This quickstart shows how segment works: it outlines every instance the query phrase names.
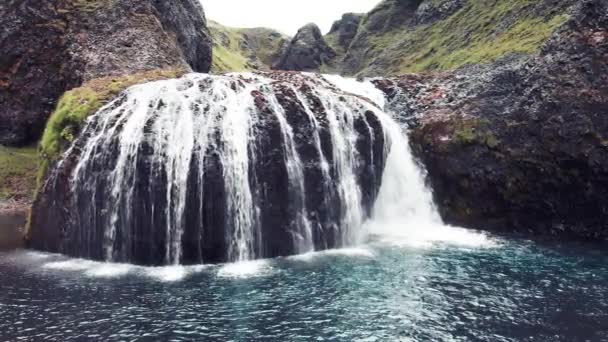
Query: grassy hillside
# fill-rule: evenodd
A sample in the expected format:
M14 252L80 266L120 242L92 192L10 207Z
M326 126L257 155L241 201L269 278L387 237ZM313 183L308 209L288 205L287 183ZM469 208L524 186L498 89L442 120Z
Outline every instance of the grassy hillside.
M37 162L36 147L14 148L5 147L0 145L0 201L8 200L27 201L32 197L36 184Z
M346 56L344 69L346 73L364 75L392 75L413 72L455 69L469 64L488 63L510 54L532 54L537 52L541 46L561 24L567 20L567 10L574 1L566 0L555 1L551 0L471 0L463 1L462 8L428 23L420 23L416 16L420 15L420 11L411 14L411 20L403 20L395 25L390 25L400 16L393 12L399 9L394 5L388 5L394 0L386 0L365 18L353 43ZM438 8L450 0L426 0L426 6Z
M213 40L213 57L212 72L219 73L223 72L236 71L269 70L272 65L278 57L284 44L288 43L289 37L271 29L263 28L239 29L241 28L230 28L214 22L209 22L209 26Z

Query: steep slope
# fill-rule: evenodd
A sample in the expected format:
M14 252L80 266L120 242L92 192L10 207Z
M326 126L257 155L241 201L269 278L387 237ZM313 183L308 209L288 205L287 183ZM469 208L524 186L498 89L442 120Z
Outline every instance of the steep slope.
M416 0L386 0L364 18L358 33L351 45L344 62L343 71L348 74L379 75L394 75L409 72L436 70L452 70L468 64L488 63L510 54L534 54L559 26L567 20L567 10L576 1L568 0L516 0L512 1L492 0L436 0L423 2Z
M233 28L227 27L215 22L209 21L209 27L213 41L213 58L212 71L218 73L232 71L269 70L272 65L277 61L283 48L289 41L289 37L277 31L266 28Z
M488 64L509 55L525 57L537 54L541 46L567 19L568 9L577 2L573 0L516 0L512 1L492 0L385 0L366 15L347 14L335 24L331 31L321 39L316 39L316 46L329 45L335 53L335 57L320 58L321 48L301 49L295 52L285 51L283 59L298 59L299 63L291 65L277 65L278 69L317 71L362 76L384 76L415 72L439 70L453 70L470 64ZM300 37L295 37L291 44L296 45L307 42Z

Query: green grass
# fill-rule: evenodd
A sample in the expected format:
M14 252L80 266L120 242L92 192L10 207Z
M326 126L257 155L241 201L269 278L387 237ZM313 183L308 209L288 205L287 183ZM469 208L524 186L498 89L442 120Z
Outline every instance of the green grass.
M237 52L229 50L229 49L223 46L213 46L213 59L211 71L214 73L230 72L234 72L249 71L248 63L247 59Z
M239 45L242 36L239 29L226 27L212 22L210 26L213 42L213 58L211 71L218 73L232 71L236 72L249 70L247 58L243 56L241 49Z
M374 60L378 60L388 74L399 74L435 70L453 70L469 64L490 63L510 53L531 54L536 53L553 32L567 20L566 8L554 8L552 12L541 12L533 10L537 4L536 0L470 0L459 10L445 19L425 26L403 27L389 32L376 35L369 33L370 51L366 54L367 60L361 73L372 72L368 67ZM536 17L531 13L540 13Z
M260 28L244 29L227 27L211 21L209 25L213 41L213 59L211 71L215 73L248 71L259 70L269 70L272 64L277 57L283 44L289 39L287 37L272 29Z
M60 158L61 153L66 150L78 135L85 120L125 89L136 84L152 81L179 77L184 74L185 70L169 68L149 71L118 77L104 77L90 81L79 87L64 93L57 105L55 110L48 121L39 146L40 163L36 183L41 184L49 167Z
M36 183L37 163L38 162L36 147L29 147L17 148L5 147L0 145L0 200L5 200L10 199L22 201L23 200L27 201L31 199L33 195Z

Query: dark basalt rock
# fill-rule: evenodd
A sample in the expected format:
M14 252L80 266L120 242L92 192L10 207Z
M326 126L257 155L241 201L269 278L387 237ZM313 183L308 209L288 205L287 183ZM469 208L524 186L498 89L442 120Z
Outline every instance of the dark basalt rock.
M64 37L67 29L66 24L57 11L57 1L10 0L0 3L0 67L0 144L21 145L37 140L44 127L45 119L53 108L56 100L65 90L80 83L79 77L64 69L63 65L70 57Z
M335 51L326 43L318 26L314 24L308 24L300 29L296 35L285 49L277 64L272 67L276 70L299 71L317 71L322 65L330 63L336 56Z
M363 18L364 14L347 13L343 15L341 19L334 22L329 33L330 34L337 34L338 38L338 44L344 48L348 48L351 42L357 34L360 23Z
M87 2L66 0L32 1L7 0L0 4L0 26L4 27L0 35L0 134L0 144L22 145L34 142L40 137L46 121L61 94L87 81L98 77L127 75L137 72L171 67L204 72L209 70L211 59L211 45L204 15L199 2L195 0L163 1L149 0L122 0Z
M600 0L588 0L578 3L568 23L543 47L540 56L523 62L516 58L485 67L473 67L450 73L406 76L374 82L386 92L394 109L401 113L412 129L411 142L415 152L426 166L437 204L446 223L488 230L608 240L608 119L608 3Z

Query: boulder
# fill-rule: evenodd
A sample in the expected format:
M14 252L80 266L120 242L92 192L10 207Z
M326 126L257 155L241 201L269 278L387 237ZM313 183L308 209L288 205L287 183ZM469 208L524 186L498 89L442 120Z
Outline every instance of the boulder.
M318 71L324 64L330 64L336 56L335 52L327 43L324 39L319 27L315 24L308 24L301 28L289 44L284 50L278 62L272 68L276 70L299 71Z

